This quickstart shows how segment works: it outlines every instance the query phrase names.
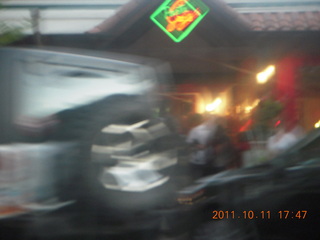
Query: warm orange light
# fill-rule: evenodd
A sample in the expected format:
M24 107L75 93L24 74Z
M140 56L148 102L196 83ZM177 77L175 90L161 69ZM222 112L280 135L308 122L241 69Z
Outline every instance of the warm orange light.
M267 82L270 78L271 77L274 75L275 71L275 66L273 65L269 65L265 70L257 74L256 79L257 77L257 81L259 84L263 84Z
M259 104L260 100L258 99L256 99L251 106L246 106L244 109L245 113L249 113Z
M320 126L320 119L314 126L315 128L319 128Z
M275 72L275 66L273 65L269 65L265 70L266 73L270 76L272 76Z
M253 107L255 107L259 105L260 101L260 99L256 99L253 104Z
M267 82L268 78L268 76L265 72L261 72L257 74L257 81L259 84L263 84Z
M252 106L249 106L245 107L245 113L250 113L253 108Z
M219 106L220 106L222 102L221 98L217 98L215 101L210 104L209 103L206 107L206 111L211 112L217 110Z

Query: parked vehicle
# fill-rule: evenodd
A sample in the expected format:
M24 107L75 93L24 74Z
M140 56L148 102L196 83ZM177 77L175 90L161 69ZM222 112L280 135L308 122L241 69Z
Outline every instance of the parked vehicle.
M88 222L100 224L115 224L121 222L151 222L152 210L162 205L167 199L171 198L170 185L171 170L178 162L173 142L176 137L163 118L154 118L153 109L159 105L158 93L168 85L169 68L166 64L154 60L111 54L71 50L12 48L2 48L0 52L0 86L2 99L0 107L2 117L0 121L1 135L0 158L1 162L0 175L0 218L5 220L10 217L20 216L20 219L38 212L47 212L58 211L62 207L73 209L70 214L55 214L26 221L29 236L40 234L42 238L53 238L62 239L66 233L62 231L48 232L44 229L51 227L60 229L59 221L77 225L81 230ZM73 232L71 227L68 236L75 237L80 233ZM86 218L86 224L76 224L80 218ZM10 221L3 221L5 225ZM61 220L56 221L55 216Z

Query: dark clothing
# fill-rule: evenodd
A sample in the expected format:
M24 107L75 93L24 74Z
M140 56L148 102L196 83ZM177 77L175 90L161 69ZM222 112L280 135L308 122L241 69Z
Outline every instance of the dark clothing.
M218 126L215 132L210 139L210 143L213 149L213 155L211 161L210 168L211 166L211 171L215 173L219 170L221 171L227 169L233 162L234 157L235 159L235 149L229 137L226 133L223 127L219 126Z

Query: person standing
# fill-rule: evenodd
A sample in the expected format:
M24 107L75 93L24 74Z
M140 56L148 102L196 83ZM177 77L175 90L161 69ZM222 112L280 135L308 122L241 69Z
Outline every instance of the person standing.
M190 168L193 179L199 178L208 174L208 168L210 165L214 153L211 142L212 137L217 128L216 121L216 117L211 117L210 119L199 125L191 129L187 137L187 142L190 146L192 153L190 161Z
M215 131L211 136L209 140L209 142L213 149L213 157L210 162L210 167L208 168L210 172L210 174L214 174L228 169L234 167L233 165L235 164L236 158L236 153L235 148L231 140L221 122L223 119L221 118L216 120L215 127Z

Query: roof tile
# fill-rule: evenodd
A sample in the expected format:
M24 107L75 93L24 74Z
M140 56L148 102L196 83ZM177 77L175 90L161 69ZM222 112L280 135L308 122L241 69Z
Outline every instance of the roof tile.
M320 30L320 11L315 11L313 12L293 12L271 13L243 13L244 18L247 19L251 26L251 29L255 31L293 31L291 30L300 31L316 31Z

